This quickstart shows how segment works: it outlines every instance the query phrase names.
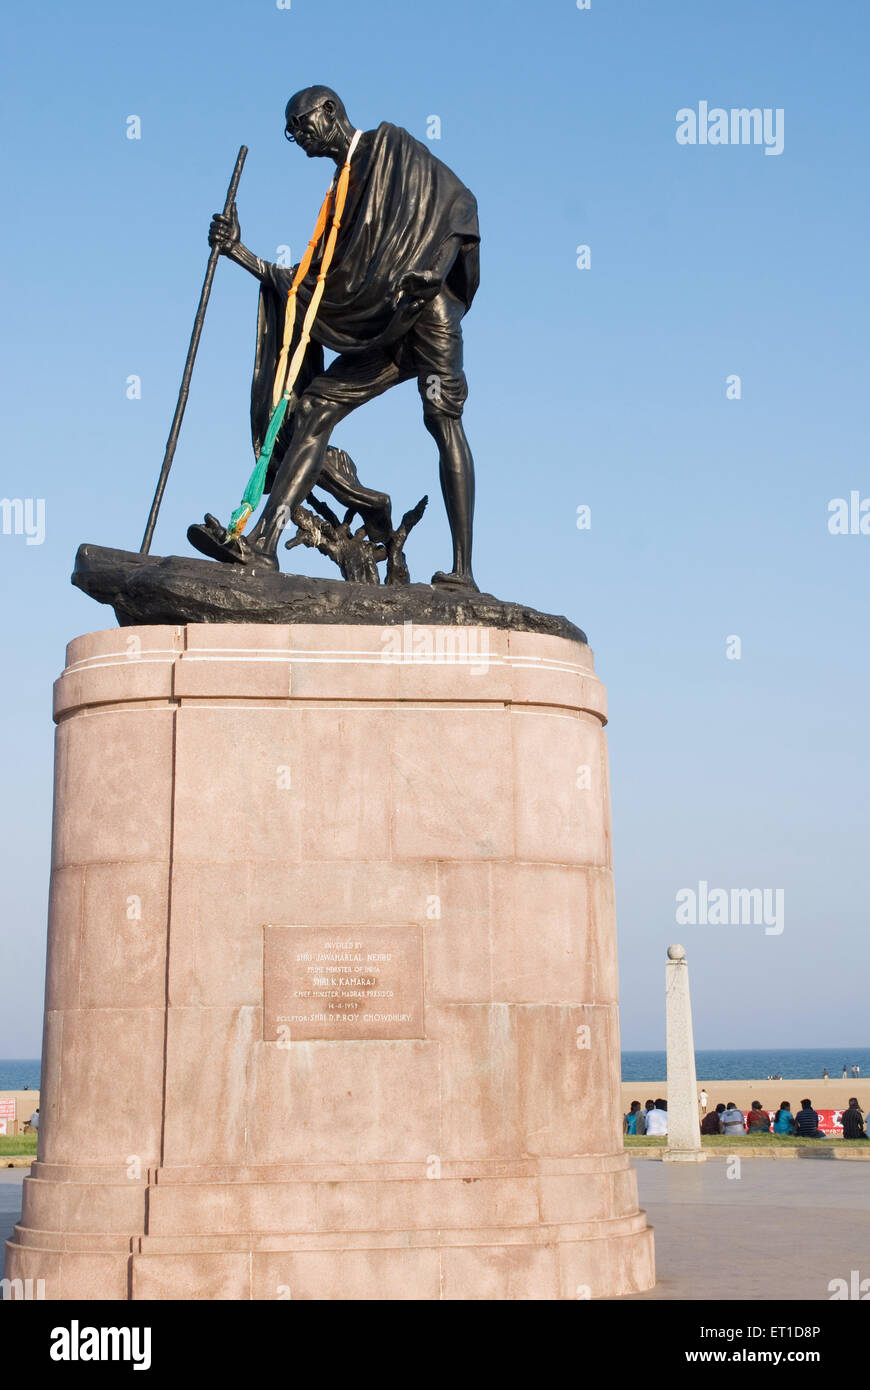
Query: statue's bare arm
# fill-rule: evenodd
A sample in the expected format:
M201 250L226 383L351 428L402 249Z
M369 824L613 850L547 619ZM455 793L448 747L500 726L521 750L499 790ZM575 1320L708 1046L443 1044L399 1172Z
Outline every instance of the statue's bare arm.
M223 213L215 214L210 224L208 241L210 246L217 246L221 254L225 255L260 280L264 280L269 264L249 250L241 241L237 211L234 203L231 215L226 217Z

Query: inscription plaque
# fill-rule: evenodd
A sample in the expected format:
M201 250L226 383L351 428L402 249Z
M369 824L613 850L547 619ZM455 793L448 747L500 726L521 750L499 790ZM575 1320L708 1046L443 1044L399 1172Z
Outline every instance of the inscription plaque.
M264 932L264 1041L284 1042L330 1039L390 1039L423 1038L422 942L420 925L325 927L268 925Z

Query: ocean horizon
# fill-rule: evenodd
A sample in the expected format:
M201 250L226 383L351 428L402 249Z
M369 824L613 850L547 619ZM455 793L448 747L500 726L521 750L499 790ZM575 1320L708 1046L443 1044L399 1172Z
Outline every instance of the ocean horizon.
M38 1090L40 1086L41 1068L41 1059L0 1059L0 1090L20 1090L25 1089Z
M760 1080L779 1075L784 1079L821 1079L825 1068L832 1079L841 1079L844 1063L850 1080L852 1065L860 1066L861 1079L870 1079L870 1047L845 1047L813 1049L757 1049L717 1050L695 1049L697 1079L699 1086L705 1082L724 1081ZM623 1082L667 1081L666 1051L626 1051L621 1054Z
M783 1080L821 1078L826 1067L832 1079L840 1079L844 1063L851 1080L851 1067L858 1064L862 1080L870 1079L870 1047L845 1047L816 1049L781 1049L695 1050L697 1082L756 1080L780 1075ZM623 1082L663 1082L667 1080L665 1050L625 1050L621 1055ZM40 1089L41 1061L37 1059L0 1059L0 1090Z

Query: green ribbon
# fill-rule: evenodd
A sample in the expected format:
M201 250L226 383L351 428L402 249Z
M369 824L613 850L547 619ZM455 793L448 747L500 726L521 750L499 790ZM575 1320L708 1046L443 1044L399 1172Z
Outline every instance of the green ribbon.
M238 523L257 508L263 496L266 478L275 442L285 418L289 397L283 395L272 412L266 434L253 471L244 492L240 506L233 512L227 529L229 534L237 534Z

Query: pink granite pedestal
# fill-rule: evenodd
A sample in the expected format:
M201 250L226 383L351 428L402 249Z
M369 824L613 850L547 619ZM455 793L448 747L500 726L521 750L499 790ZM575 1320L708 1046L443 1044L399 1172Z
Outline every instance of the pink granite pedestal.
M101 631L74 640L56 690L57 745L53 854L39 1159L25 1183L23 1218L7 1248L7 1277L44 1279L48 1299L597 1299L651 1288L654 1248L622 1143L615 936L603 692L588 647L561 638L483 629L340 626L192 625Z

